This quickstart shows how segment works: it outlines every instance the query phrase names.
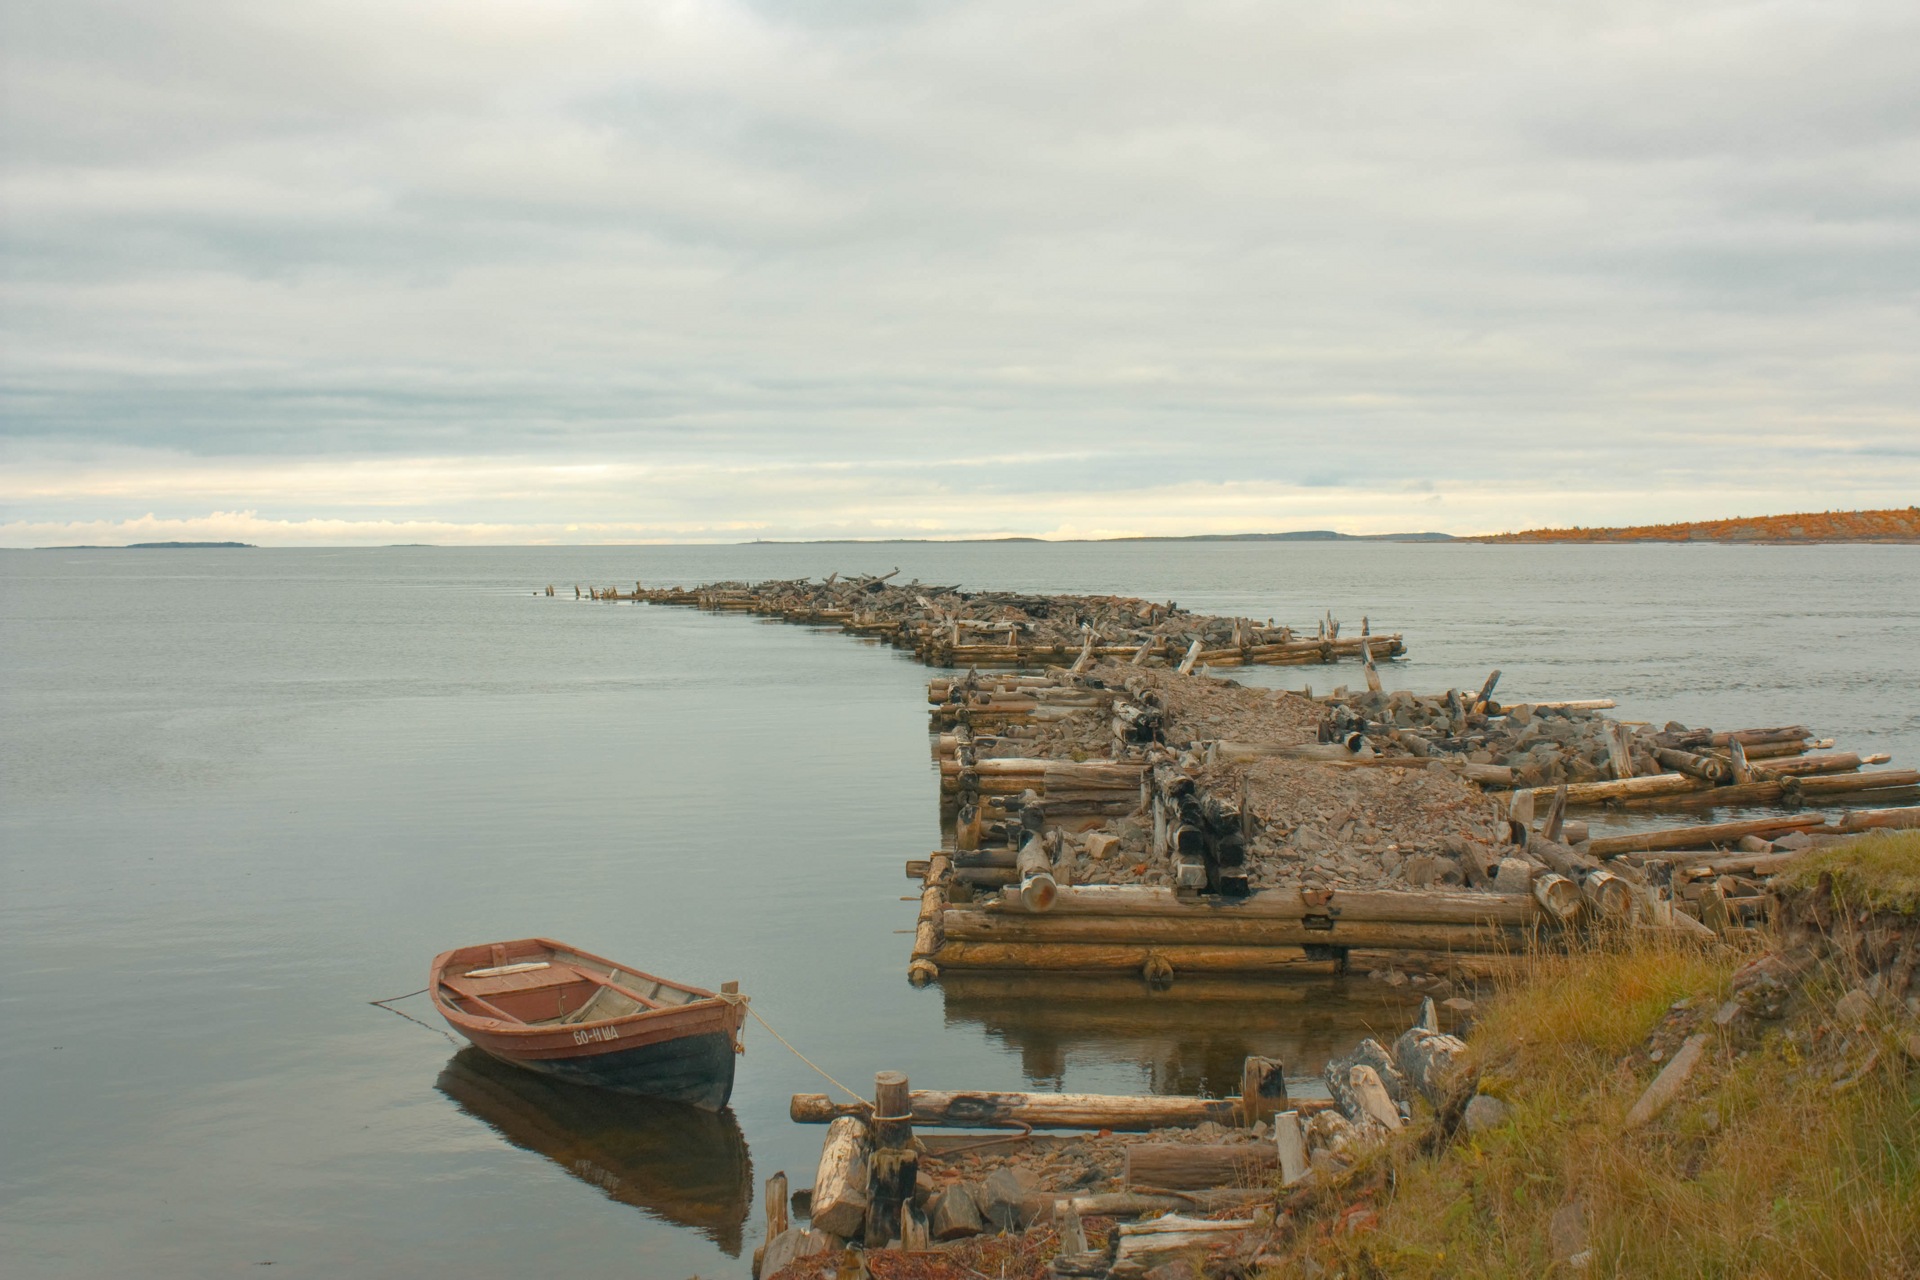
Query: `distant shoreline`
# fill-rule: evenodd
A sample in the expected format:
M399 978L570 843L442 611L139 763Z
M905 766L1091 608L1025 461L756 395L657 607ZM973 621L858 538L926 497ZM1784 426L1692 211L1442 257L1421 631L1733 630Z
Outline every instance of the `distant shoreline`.
M82 544L40 547L35 550L94 550L155 549L178 550L239 549L261 549L257 544L229 541L210 542L168 541L112 545L102 544Z

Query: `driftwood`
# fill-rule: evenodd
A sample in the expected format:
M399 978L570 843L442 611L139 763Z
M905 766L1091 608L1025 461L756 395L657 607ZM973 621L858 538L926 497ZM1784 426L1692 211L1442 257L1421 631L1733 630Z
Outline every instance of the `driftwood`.
M1174 1214L1139 1224L1121 1224L1115 1229L1118 1237L1112 1274L1116 1278L1131 1276L1144 1276L1148 1270L1182 1253L1201 1251L1239 1240L1254 1224L1251 1219L1226 1221L1190 1218Z
M1350 1120L1359 1122L1365 1114L1364 1108L1354 1088L1351 1074L1354 1067L1365 1066L1373 1070L1385 1093L1396 1105L1407 1097L1406 1081L1395 1064L1392 1055L1374 1039L1368 1038L1362 1040L1351 1053L1330 1059L1323 1070L1323 1077L1335 1106Z
M841 1116L829 1124L812 1195L812 1224L815 1231L850 1239L860 1234L870 1205L869 1178L870 1141L866 1122L853 1116Z
M1210 1145L1171 1143L1130 1145L1124 1152L1124 1184L1128 1189L1151 1188L1180 1190L1235 1186L1250 1186L1269 1181L1278 1161L1277 1150L1268 1143L1249 1143Z
M1293 1186L1306 1178L1310 1168L1305 1138L1299 1112L1290 1110L1275 1117L1274 1128L1278 1158L1283 1186Z
M1820 816L1765 818L1635 833L1630 835L1594 838L1588 842L1587 852L1596 858L1634 851L1694 847L1734 842L1747 835L1771 835L1814 829L1825 825L1826 819Z
M1276 1060L1261 1056L1249 1056L1243 1061L1240 1116L1242 1124L1252 1127L1288 1107L1288 1096L1282 1064Z
M1039 1128L1104 1129L1123 1131L1196 1126L1208 1121L1231 1127L1238 1122L1239 1100L1195 1097L913 1090L910 1095L912 1123L917 1126L981 1127L1024 1124ZM836 1104L824 1094L793 1094L789 1115L795 1123L827 1123L865 1112L866 1103ZM1310 1101L1296 1104L1303 1111L1314 1107Z
M1043 916L966 908L950 908L941 915L940 933L947 942L984 942L1048 946L1073 943L1291 947L1338 946L1399 949L1485 951L1514 945L1524 938L1517 926L1495 926L1473 923L1413 923L1329 918L1325 925L1307 919L1241 918L1228 907L1198 917L1112 916L1063 916L1056 911Z
M1705 1034L1696 1034L1689 1037L1639 1098L1622 1123L1626 1129L1638 1128L1651 1121L1677 1096L1704 1053L1708 1039Z
M1525 925L1538 918L1535 904L1526 894L1363 890L1334 890L1323 902L1311 903L1297 890L1272 889L1256 892L1245 898L1216 905L1183 900L1171 889L1126 885L1091 885L1062 890L1051 908L1052 916L1101 916L1160 917L1185 920L1270 918L1283 920L1326 919L1337 923L1370 922L1482 925ZM1001 908L1018 910L1017 895L1002 895Z

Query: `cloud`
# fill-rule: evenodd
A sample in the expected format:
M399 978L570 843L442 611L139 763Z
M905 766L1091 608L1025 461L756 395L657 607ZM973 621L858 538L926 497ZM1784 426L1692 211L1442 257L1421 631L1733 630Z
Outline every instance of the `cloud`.
M907 492L951 494L944 529L1067 527L1041 505L1063 491L1153 502L1204 529L1241 514L1209 481L1333 492L1354 521L1390 526L1411 485L1433 485L1465 520L1477 485L1511 496L1483 517L1504 528L1522 503L1585 523L1806 505L1846 506L1919 488L1920 97L1905 59L1920 26L1909 4L1452 5L813 4L519 0L241 5L215 0L76 0L9 11L4 185L6 310L0 317L0 518L14 526L239 509L314 532L342 467L376 475L390 512L500 531L547 528L578 489L494 484L500 467L851 469L829 496L786 507L747 486L693 484L675 528L854 526ZM58 499L20 479L50 468L70 478ZM1060 459L1022 469L970 462L1032 454Z

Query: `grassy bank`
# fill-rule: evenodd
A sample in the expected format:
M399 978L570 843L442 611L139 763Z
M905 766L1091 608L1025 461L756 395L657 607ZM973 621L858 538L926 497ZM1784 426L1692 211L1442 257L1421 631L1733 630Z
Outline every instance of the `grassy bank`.
M1766 939L1709 952L1641 938L1569 956L1539 955L1485 1003L1470 1041L1481 1090L1511 1107L1504 1121L1437 1143L1414 1134L1376 1152L1310 1203L1298 1203L1300 1226L1276 1275L1371 1276L1891 1277L1920 1275L1920 1023L1899 1002L1849 995L1866 976L1830 959L1777 957L1737 975L1766 948ZM1799 879L1831 886L1832 900L1898 931L1920 910L1920 832L1870 838L1810 858ZM1707 1049L1678 1099L1650 1123L1628 1131L1622 1119L1687 1036L1704 1034ZM1751 998L1759 970L1785 971L1769 1002Z

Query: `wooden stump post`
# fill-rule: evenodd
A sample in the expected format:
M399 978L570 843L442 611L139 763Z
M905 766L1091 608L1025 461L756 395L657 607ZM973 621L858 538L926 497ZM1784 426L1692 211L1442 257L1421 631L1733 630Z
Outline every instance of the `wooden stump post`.
M874 1112L871 1121L874 1150L871 1160L871 1206L867 1219L866 1242L870 1248L884 1247L900 1228L902 1209L911 1204L918 1172L917 1155L913 1147L912 1108L908 1076L897 1071L880 1071L875 1076Z
M1243 1062L1241 1108L1242 1124L1249 1129L1287 1107L1288 1097L1281 1062L1265 1057L1249 1056Z

